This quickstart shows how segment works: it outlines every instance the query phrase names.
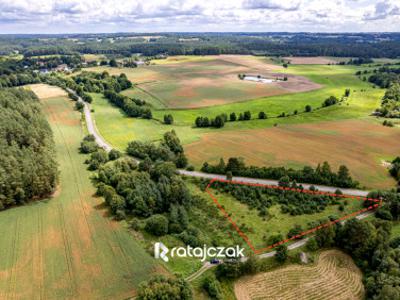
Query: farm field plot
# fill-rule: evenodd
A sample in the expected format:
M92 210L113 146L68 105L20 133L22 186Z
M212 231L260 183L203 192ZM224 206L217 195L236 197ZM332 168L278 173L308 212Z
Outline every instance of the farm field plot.
M78 153L79 144L84 135L79 113L73 110L73 103L64 97L42 99L44 110L47 115L54 134L60 173L60 184L53 197L21 207L13 208L0 213L0 226L3 232L0 236L0 258L0 299L122 299L135 295L135 289L140 282L147 279L154 272L161 267L147 254L122 225L111 220L100 198L92 197L95 191L89 178L90 174L84 164L85 156Z
M265 165L284 165L294 167L301 167L305 164L317 164L326 160L335 168L341 164L346 164L352 170L352 175L364 185L371 188L391 187L394 183L383 166L381 160L393 159L398 143L399 128L385 128L370 115L378 106L385 90L373 88L367 83L360 80L354 75L358 67L346 65L290 65L286 72L308 78L324 87L313 91L261 98L247 101L194 109L160 109L161 103L153 111L154 120L128 118L118 109L112 106L100 95L94 95L93 107L97 126L105 139L118 149L125 150L128 143L134 139L156 141L160 139L165 131L174 129L184 145L191 162L198 167L205 161L216 162L220 157L241 156L250 164ZM227 122L223 128L219 129L192 127L197 116L213 117L221 113L242 112L247 110L251 112L253 120L241 122ZM340 98L346 88L351 88L350 97L344 103L308 113L303 113L305 105L309 104L314 108L321 106L322 101L332 95ZM160 122L165 114L172 114L174 118L174 125L165 125ZM283 112L292 114L294 110L298 110L298 115L282 118L276 117ZM257 120L257 114L262 110L270 117L265 120ZM141 93L137 88L123 93ZM247 60L247 57L238 56L235 61ZM182 63L169 63L178 68ZM313 143L314 147L307 146L305 141ZM120 69L113 69L117 74Z
M383 161L393 159L400 148L400 130L383 126L381 124L365 120L344 120L342 121L323 122L308 124L302 124L263 129L208 133L204 135L200 141L190 144L185 149L190 161L199 167L205 161L217 163L222 156L226 160L230 157L244 157L249 165L285 166L299 168L307 165L316 165L326 160L336 169L343 164L349 167L352 176L363 185L372 188L390 188L396 183L388 174L387 168L383 165Z
M269 272L243 278L239 280L235 283L235 293L238 300L265 299L282 299L289 300L294 299L298 300L315 299L333 300L363 299L364 289L362 282L362 274L348 255L336 250L328 250L320 253L317 263L312 266L306 266L292 265Z
M316 57L284 57L283 59L290 62L292 64L300 64L304 65L311 64L320 65L335 64L341 61L345 61L349 59L350 58L341 58L325 57L320 56Z
M25 87L31 90L41 99L45 99L49 98L67 96L67 93L63 90L55 86L51 86L46 84L30 84L32 85L28 85Z
M209 189L220 205L226 210L232 220L247 237L256 249L262 249L270 245L267 239L273 235L280 234L286 239L288 231L296 225L300 225L304 231L312 228L316 226L309 227L310 222L326 219L330 216L335 216L338 218L348 215L363 208L363 202L358 200L349 199L345 200L341 199L338 201L342 204L347 202L343 211L339 211L339 204L333 205L329 205L322 211L317 213L297 215L293 216L288 213L281 213L281 205L275 204L268 208L268 215L264 217L260 216L259 210L250 208L247 204L241 202L229 194L218 192L213 189ZM212 199L208 197L210 203L214 203ZM248 248L247 244L244 245Z
M223 55L214 57L200 58L196 57L192 59L166 61L161 64L157 64L131 69L117 69L119 73L124 72L132 82L136 83L139 88L163 104L164 108L195 108L226 104L262 97L313 90L322 87L302 76L287 74L288 80L266 84L246 81L238 79L238 74L251 74L255 76L260 75L267 78L276 79L283 79L283 68L272 64L266 59L262 60L251 56L242 56ZM91 70L97 71L106 70L112 73L116 71L109 68L102 68L98 67Z

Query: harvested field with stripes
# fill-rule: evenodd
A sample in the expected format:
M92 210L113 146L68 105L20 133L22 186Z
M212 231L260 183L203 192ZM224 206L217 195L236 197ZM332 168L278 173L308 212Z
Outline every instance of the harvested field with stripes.
M252 276L245 277L236 282L235 287L235 293L238 300L264 299L307 300L346 300L352 299L354 300L363 299L364 289L362 282L362 274L349 256L337 250L331 250L320 253L317 263L311 266L291 265L273 271Z

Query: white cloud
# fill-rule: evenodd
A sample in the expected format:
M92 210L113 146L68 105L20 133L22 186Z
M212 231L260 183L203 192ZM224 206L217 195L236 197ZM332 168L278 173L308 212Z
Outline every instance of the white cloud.
M243 7L245 8L256 9L265 9L276 10L293 11L298 10L302 1L300 0L245 0L244 3Z
M391 16L399 16L400 14L400 2L398 1L385 0L377 3L376 4L373 12L369 12L364 15L364 19L367 20L380 20L385 19Z
M367 30L382 31L397 31L396 21L400 14L399 0L241 0L126 0L0 0L0 33L16 32L21 33L46 32L71 32L160 31L363 31Z

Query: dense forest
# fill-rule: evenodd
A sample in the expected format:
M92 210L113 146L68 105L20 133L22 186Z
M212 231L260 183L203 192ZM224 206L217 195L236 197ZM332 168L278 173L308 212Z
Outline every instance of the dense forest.
M217 165L212 165L206 162L202 166L201 171L208 173L224 174L228 173L235 176L239 176L268 179L283 180L286 176L289 181L293 181L305 183L320 184L328 185L346 188L358 187L359 183L351 178L348 168L345 166L340 166L337 173L332 170L329 164L325 161L322 165L318 165L315 169L311 167L307 166L300 170L289 169L282 167L267 167L247 166L242 158L236 158L234 157L229 159L227 164L222 158Z
M24 203L30 200L45 197L52 193L56 187L57 181L57 164L55 160L55 148L52 133L48 123L43 114L38 99L32 92L20 89L5 89L0 91L0 154L1 158L0 163L0 210L15 205Z
M173 33L153 34L153 38L147 39L141 38L141 34L126 33L104 34L47 35L9 35L0 37L0 54L7 55L16 51L23 54L27 57L32 56L44 55L84 53L95 53L122 56L128 56L139 53L149 56L160 54L179 55L241 54L257 54L279 56L327 56L350 57L387 57L394 58L400 56L400 37L398 33L359 33L353 34L349 33L337 34L311 33L282 33Z

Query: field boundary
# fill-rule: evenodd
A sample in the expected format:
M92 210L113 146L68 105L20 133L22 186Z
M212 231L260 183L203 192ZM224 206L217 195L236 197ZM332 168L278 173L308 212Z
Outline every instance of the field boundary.
M205 190L223 214L254 253L259 254L283 244L319 230L323 228L331 226L337 223L377 208L382 204L382 199L378 199L361 196L357 196L318 191L314 191L303 189L270 185L266 184L242 182L243 181L228 180L213 178L208 184ZM221 182L231 184L236 184L260 187L271 189L276 189L286 191L292 191L302 193L317 195L322 195L361 201L369 201L374 203L367 207L341 217L335 220L322 224L318 226L302 232L301 233L290 238L284 239L278 242L263 248L256 249L250 240L247 236L232 219L230 215L220 203L210 190L211 186L214 182Z

